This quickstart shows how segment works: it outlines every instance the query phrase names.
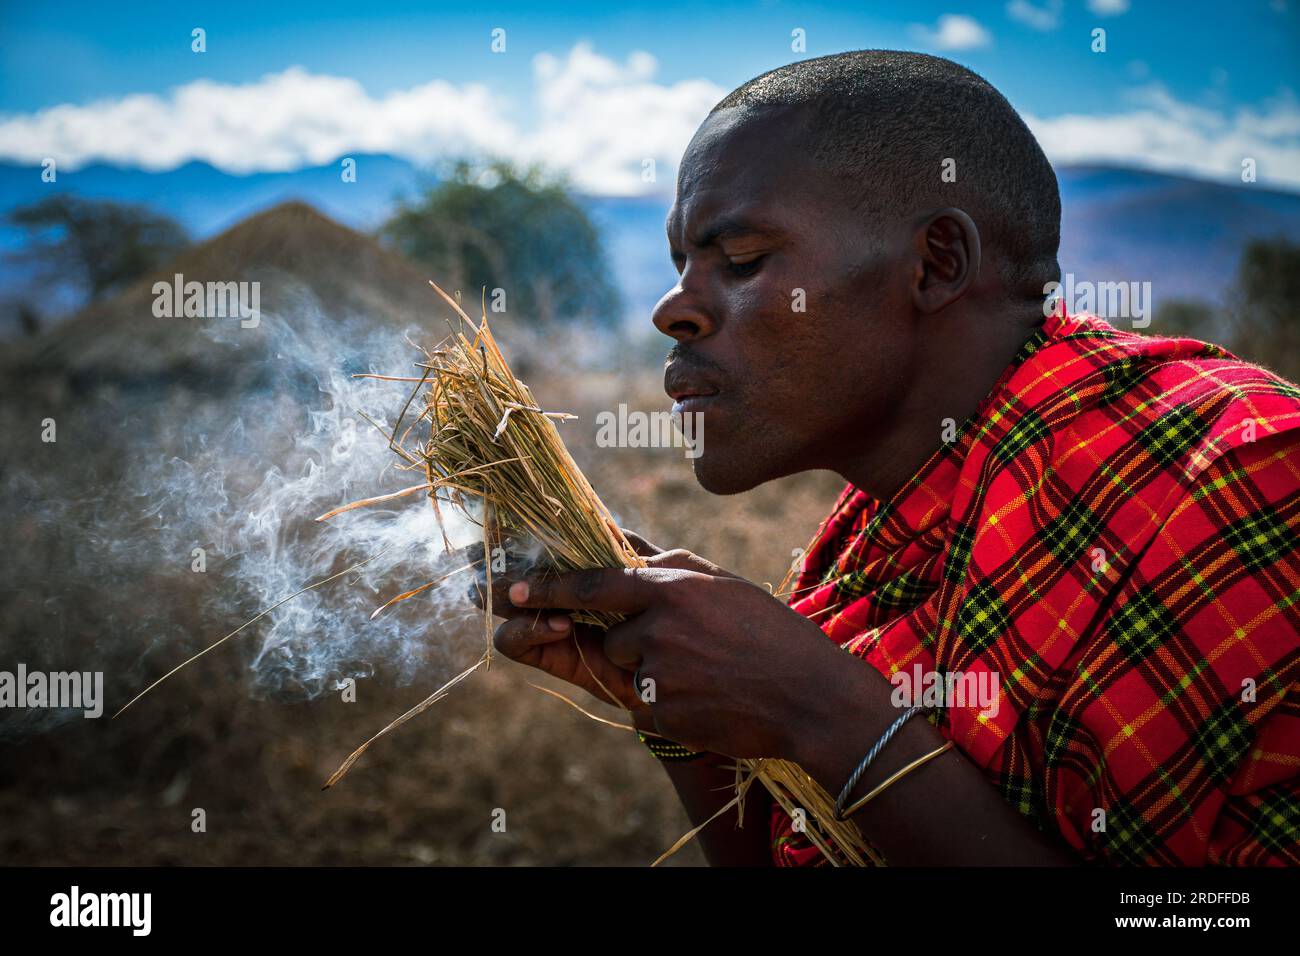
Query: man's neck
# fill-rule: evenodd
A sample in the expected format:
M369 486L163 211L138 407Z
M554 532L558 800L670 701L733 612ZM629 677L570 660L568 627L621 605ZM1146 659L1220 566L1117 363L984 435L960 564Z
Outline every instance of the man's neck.
M952 328L934 332L938 345L931 350L882 435L878 437L854 459L837 470L849 483L881 500L888 500L916 474L953 433L981 404L1037 327L1032 318L1022 320L983 314L954 320Z

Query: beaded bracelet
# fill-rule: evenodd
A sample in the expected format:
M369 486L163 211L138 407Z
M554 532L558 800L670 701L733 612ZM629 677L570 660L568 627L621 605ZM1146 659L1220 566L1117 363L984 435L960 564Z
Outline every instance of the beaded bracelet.
M697 751L661 737L652 738L644 732L637 730L638 738L657 759L667 762L680 762L693 760L705 755L708 751Z

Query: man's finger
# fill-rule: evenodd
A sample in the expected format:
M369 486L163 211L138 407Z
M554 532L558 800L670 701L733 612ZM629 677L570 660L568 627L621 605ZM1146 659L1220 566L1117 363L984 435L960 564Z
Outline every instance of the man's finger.
M653 603L658 583L655 570L616 568L582 570L553 575L535 576L513 582L508 589L509 602L520 607L602 611L629 614L640 613Z
M625 537L632 546L636 554L641 557L647 558L660 553L663 549L660 548L651 543L638 533L625 529L620 529Z
M573 630L573 622L567 615L551 612L530 612L505 622L498 627L494 635L494 646L503 654L512 659L518 658L534 647L571 637Z
M493 580L492 595L492 612L494 616L509 619L525 615L536 615L539 609L518 607L511 603L508 593L510 581L501 577ZM481 610L485 610L485 583L481 579L470 584L467 593L469 601Z
M647 565L654 568L664 568L695 572L721 578L737 578L738 576L699 556L681 549L674 549L660 552L645 557Z
M642 637L645 630L640 626L641 618L636 618L614 626L605 631L603 646L606 657L617 666L625 670L634 671L642 661Z

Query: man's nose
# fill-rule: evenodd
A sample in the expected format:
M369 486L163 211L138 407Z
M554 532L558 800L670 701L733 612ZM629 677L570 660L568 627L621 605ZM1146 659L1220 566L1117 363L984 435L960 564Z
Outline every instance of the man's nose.
M688 288L684 274L675 287L667 292L658 302L652 313L652 320L658 330L679 342L706 337L714 332L715 324L710 312L700 301L696 292Z

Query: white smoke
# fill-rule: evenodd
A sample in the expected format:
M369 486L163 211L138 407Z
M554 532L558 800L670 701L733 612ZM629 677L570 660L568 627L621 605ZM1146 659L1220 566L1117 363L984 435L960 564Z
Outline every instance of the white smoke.
M258 689L269 694L314 696L339 686L342 679L370 677L380 667L398 680L410 680L447 657L449 636L479 614L466 597L476 572L462 572L371 619L371 612L392 598L467 564L445 553L444 531L453 549L481 541L480 527L444 503L441 528L425 492L346 512L322 523L311 520L341 505L419 484L425 476L419 471L403 470L384 433L361 417L363 412L389 432L413 385L353 377L355 372L409 375L418 354L401 334L366 332L361 322L339 324L306 306L291 317L263 313L261 334L273 385L225 405L233 415L223 428L189 433L180 453L143 461L129 480L153 532L152 545L172 555L203 547L211 596L208 620L224 619L231 631L254 613L357 564L361 566L280 606L237 638L256 643L251 662ZM228 344L250 332L231 323L209 327L215 339ZM419 413L418 397L406 420Z

